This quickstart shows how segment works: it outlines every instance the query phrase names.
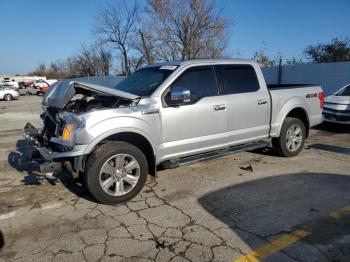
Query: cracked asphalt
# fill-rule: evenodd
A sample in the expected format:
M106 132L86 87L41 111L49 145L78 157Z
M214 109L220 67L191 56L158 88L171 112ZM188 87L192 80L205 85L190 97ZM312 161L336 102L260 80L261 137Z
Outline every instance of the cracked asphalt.
M155 177L150 176L142 193L128 203L112 206L97 204L84 189L79 181L73 181L65 172L47 178L39 173L35 164L25 160L31 150L21 139L20 128L25 122L24 112L40 124L34 117L40 110L39 97L23 97L9 103L0 101L0 119L17 116L1 123L0 132L0 261L233 261L237 259L244 262L244 256L262 248L268 249L276 241L298 229L307 230L310 234L260 259L266 261L350 261L350 208L346 209L350 204L350 130L326 126L312 131L303 151L299 156L292 158L282 158L274 155L269 148L256 151L231 155L178 168L159 171Z

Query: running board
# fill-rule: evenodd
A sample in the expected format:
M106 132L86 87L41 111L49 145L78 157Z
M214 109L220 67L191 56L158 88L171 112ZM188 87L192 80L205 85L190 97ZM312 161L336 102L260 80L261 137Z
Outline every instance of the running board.
M161 164L163 168L168 169L176 168L180 166L187 165L197 162L212 159L218 157L237 153L254 150L260 148L266 147L267 143L263 142L256 142L240 145L218 150L208 152L200 154L185 157L166 161Z

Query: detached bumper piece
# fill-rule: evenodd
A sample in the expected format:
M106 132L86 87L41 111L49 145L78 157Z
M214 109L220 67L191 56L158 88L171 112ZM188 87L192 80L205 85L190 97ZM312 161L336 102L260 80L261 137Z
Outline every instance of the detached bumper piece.
M46 162L40 165L40 172L45 173L59 172L63 171L63 164L60 162Z

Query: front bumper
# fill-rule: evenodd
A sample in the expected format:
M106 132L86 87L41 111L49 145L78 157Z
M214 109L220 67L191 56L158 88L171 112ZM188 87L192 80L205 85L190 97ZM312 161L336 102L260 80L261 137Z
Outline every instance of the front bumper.
M344 113L340 111L334 111L324 110L323 114L324 118L324 121L333 123L346 124L350 124L350 113Z
M341 124L350 124L350 105L348 104L338 104L326 102L323 110L324 120L324 121L329 122Z
M43 146L40 138L40 134L39 130L29 123L27 123L24 128L23 131L23 136L27 143L33 146L40 154L45 160L49 161L53 161L58 159L74 157L80 156L84 155L84 153L87 147L87 145L74 145L69 151L65 151L61 152L55 151L47 147Z

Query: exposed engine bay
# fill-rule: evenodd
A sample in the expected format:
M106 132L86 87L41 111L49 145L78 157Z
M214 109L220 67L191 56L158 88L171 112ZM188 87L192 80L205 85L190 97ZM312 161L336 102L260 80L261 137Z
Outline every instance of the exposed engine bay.
M122 105L128 105L139 100L139 96L128 93L115 89L88 83L78 82L66 80L62 80L56 85L50 88L43 98L43 106L60 110L64 110L72 112L86 112L93 109L110 108L116 107Z
M69 112L78 113L87 112L93 110L105 109L110 108L116 108L122 106L126 106L130 104L130 101L126 101L120 98L112 96L105 96L96 94L95 96L84 96L79 98L73 99L67 103L67 104L64 109L65 111Z
M63 137L65 128L70 125L74 126L75 129L79 124L79 115L90 111L116 108L128 106L139 101L139 97L134 95L110 88L87 83L76 82L63 80L49 90L43 98L43 107L44 111L41 115L44 125L43 129L36 136L41 145L52 149L56 151L60 151L69 150L69 141L66 141L67 145L62 145L62 141L56 142Z

